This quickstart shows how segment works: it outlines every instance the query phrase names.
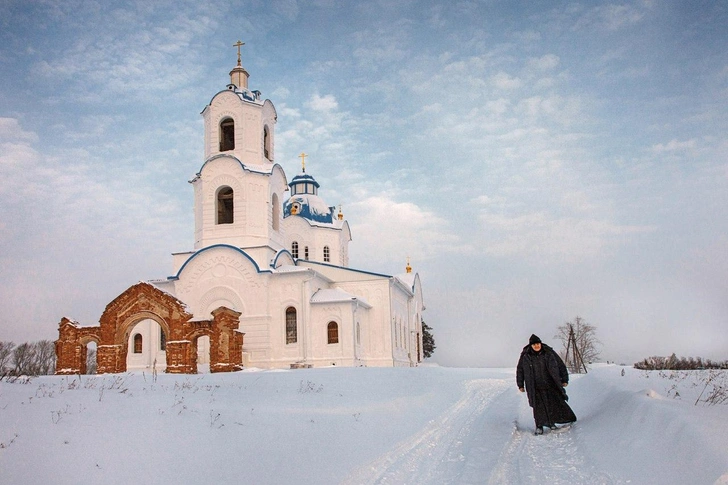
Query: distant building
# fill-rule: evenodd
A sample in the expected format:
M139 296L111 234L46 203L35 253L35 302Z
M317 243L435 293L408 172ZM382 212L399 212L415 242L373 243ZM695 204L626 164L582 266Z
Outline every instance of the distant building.
M393 276L348 268L348 246L352 234L340 208L329 207L318 194L320 186L306 170L302 153L302 171L288 183L284 170L275 161L275 129L277 114L273 104L248 88L248 73L239 62L230 73L230 85L216 94L202 112L204 123L204 163L190 183L194 186L195 241L193 251L173 254L173 276L133 285L108 305L97 327L83 327L68 318L61 319L57 344L57 374L85 373L87 344L96 343L98 373L143 369L194 374L200 365L209 365L210 371L232 371L247 366L277 368L332 366L413 366L422 360L422 314L424 307L420 279L407 264L406 273Z

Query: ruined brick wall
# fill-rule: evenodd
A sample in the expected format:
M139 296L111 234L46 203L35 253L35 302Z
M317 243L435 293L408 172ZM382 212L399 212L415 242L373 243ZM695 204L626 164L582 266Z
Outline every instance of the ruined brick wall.
M97 373L118 373L126 371L126 365L129 334L136 324L145 319L152 319L160 325L167 336L166 351L167 373L197 373L197 338L209 335L211 344L211 358L210 367L212 372L236 371L242 369L242 356L243 334L238 331L240 313L222 306L213 312L214 320L190 322L192 316L181 301L147 283L141 282L131 287L106 306L98 327L81 327L75 322L64 317L59 324L59 338L56 342L57 367L56 374L77 374L86 372L86 345L91 341L97 342Z

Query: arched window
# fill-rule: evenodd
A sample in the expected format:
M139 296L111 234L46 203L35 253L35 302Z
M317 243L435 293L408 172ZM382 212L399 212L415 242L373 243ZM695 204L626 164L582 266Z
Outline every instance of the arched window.
M271 198L272 214L272 228L275 232L279 230L280 208L279 200L277 194L274 193Z
M232 188L224 186L219 189L217 196L217 224L233 224L233 196L234 194Z
M304 259L307 260L309 259L309 250L308 246L305 246L304 249Z
M328 333L328 344L336 344L339 342L338 329L338 324L333 321L329 322L327 327Z
M219 136L219 141L220 151L229 151L235 149L235 145L234 122L231 118L226 118L221 121L220 125Z
M299 256L299 245L297 241L293 241L291 250L293 258L297 259Z
M324 246L323 251L323 258L324 262L330 262L330 251L328 246Z
M263 136L264 157L269 160L271 159L271 151L270 153L271 143L269 129L267 125L265 127L264 125Z
M161 351L165 351L166 349L166 335L163 329L160 329L160 349Z
M133 353L137 354L141 354L142 352L142 347L143 339L141 334L138 333L134 335L133 340Z
M286 309L286 344L292 344L297 342L297 313L295 308L291 307Z

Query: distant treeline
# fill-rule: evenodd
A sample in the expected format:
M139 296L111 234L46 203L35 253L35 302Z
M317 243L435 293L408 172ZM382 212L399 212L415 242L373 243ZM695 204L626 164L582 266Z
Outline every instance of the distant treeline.
M634 364L634 368L642 370L690 370L713 369L728 369L728 361L716 362L709 359L704 359L700 357L678 357L673 353L670 357L665 357L655 356L647 358Z
M4 376L19 376L23 375L32 376L55 374L56 358L54 342L47 340L40 340L40 341L16 345L12 342L6 341L0 341L0 378Z

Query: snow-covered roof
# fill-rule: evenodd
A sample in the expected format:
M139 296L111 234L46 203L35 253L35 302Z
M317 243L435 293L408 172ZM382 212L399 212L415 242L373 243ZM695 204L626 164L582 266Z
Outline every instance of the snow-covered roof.
M402 273L394 276L398 279L409 288L413 289L417 273L413 273L412 272L408 273Z
M198 173L188 182L193 183L200 178L203 170L208 163L219 158L229 158L235 160L240 165L243 170L254 173L269 175L273 173L273 171L277 164L270 164L266 163L262 164L250 164L252 163L245 164L235 156L228 153L221 153L209 157L202 165Z
M310 268L302 267L291 265L281 265L276 268L275 267L275 272L280 273L284 273L303 272L310 271Z
M366 307L371 307L366 300L349 293L338 288L334 288L332 289L320 289L311 296L311 303L340 303L358 301Z
M227 91L233 92L235 94L243 101L249 103L260 105L264 104L264 100L262 100L261 96L261 92L257 90L251 90L243 87L239 87L234 84L227 84ZM215 96L217 96L218 92Z
M292 187L294 185L302 183L309 183L313 184L317 188L321 187L319 183L310 175L305 173L301 173L296 175L288 185Z
M297 194L289 198L284 204L283 210L284 218L294 215L302 217L310 221L315 225L323 225L329 227L340 227L342 221L338 220L335 214L335 207L327 205L318 195L308 194ZM295 214L292 213L292 207L295 207Z

